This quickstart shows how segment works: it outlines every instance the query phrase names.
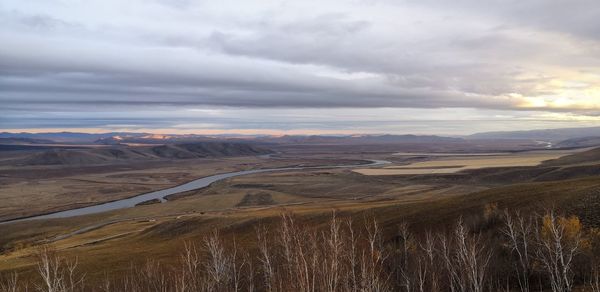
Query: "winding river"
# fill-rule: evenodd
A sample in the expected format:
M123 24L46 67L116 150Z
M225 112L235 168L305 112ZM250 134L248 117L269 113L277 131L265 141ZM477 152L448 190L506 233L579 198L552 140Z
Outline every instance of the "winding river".
M16 219L0 222L0 224L12 223L33 220L37 220L63 218L93 214L120 209L133 207L140 203L151 200L158 199L163 203L166 196L198 189L206 187L215 182L229 178L245 175L269 172L293 170L314 169L340 168L374 166L389 164L389 161L379 160L369 160L371 164L338 165L303 167L273 168L267 169L260 169L240 171L220 174L209 176L194 180L174 187L143 194L128 198L86 207L72 209L48 214Z

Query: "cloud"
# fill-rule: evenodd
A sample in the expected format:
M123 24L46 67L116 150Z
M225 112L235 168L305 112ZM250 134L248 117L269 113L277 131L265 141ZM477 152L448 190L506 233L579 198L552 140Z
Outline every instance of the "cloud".
M576 1L552 0L507 1L499 0L484 1L470 0L460 0L451 2L440 0L427 0L421 1L407 0L400 3L410 3L416 5L423 5L432 9L442 9L458 13L463 13L467 15L474 15L484 18L490 17L499 22L504 26L520 27L524 26L542 31L550 31L563 33L586 39L600 39L600 20L597 16L600 12L600 8L595 0L580 0Z
M58 112L87 112L90 118L78 117L85 126L136 123L156 126L146 115L158 108L178 112L189 107L253 108L277 110L282 108L315 109L369 108L448 109L444 115L450 117L452 108L511 111L535 110L584 114L600 112L600 104L589 99L598 99L600 83L597 70L600 60L598 5L586 0L573 3L560 0L514 2L461 0L457 1L266 1L185 1L139 0L126 2L107 0L81 3L56 1L8 1L0 5L0 98L3 115L12 110L23 116L39 114L63 126L77 123L76 119L51 114ZM134 113L135 118L101 117L106 110L117 107ZM180 122L171 116L160 121L161 125L195 124L215 124L191 118ZM2 119L3 125L36 124L16 115ZM314 127L325 127L338 121L332 119Z

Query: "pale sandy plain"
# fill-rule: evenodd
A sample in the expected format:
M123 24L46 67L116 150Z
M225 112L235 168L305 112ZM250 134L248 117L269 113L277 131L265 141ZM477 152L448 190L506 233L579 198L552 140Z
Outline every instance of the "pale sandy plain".
M356 172L365 175L406 175L429 174L447 174L472 169L507 167L517 167L534 166L538 165L544 161L555 159L581 151L581 148L576 150L545 150L514 153L467 154L463 153L458 154L444 153L397 153L398 156L428 156L430 160L412 163L405 165L391 165L379 168L363 168L353 170Z

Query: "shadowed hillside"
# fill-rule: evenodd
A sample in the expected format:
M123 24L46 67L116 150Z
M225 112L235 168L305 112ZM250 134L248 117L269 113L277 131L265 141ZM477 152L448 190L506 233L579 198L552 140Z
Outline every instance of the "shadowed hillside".
M63 148L59 148L33 153L23 158L12 160L4 162L15 165L82 165L101 164L119 162L170 159L184 159L207 158L262 155L272 153L267 149L243 143L213 142L203 142L197 143L151 146L120 146L105 148L67 149Z
M561 158L544 162L543 165L554 166L560 166L578 164L600 164L600 148L596 148L591 150L562 157Z

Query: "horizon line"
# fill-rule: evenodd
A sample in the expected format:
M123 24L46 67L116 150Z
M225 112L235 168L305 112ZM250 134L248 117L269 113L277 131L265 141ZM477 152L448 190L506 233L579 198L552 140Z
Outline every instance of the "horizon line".
M379 133L357 132L345 130L331 131L306 129L286 130L252 129L215 129L193 130L169 129L165 128L151 129L142 128L138 129L112 129L90 128L32 128L10 129L0 129L0 133L7 134L52 134L63 133L100 134L122 133L160 135L187 135L210 136L233 136L237 135L242 136L372 136L395 135L439 136L468 136L481 133L522 132L544 130L578 129L593 128L600 128L600 126L568 127L548 128L505 131L483 131L459 134L430 133L408 132L402 133L380 132Z

